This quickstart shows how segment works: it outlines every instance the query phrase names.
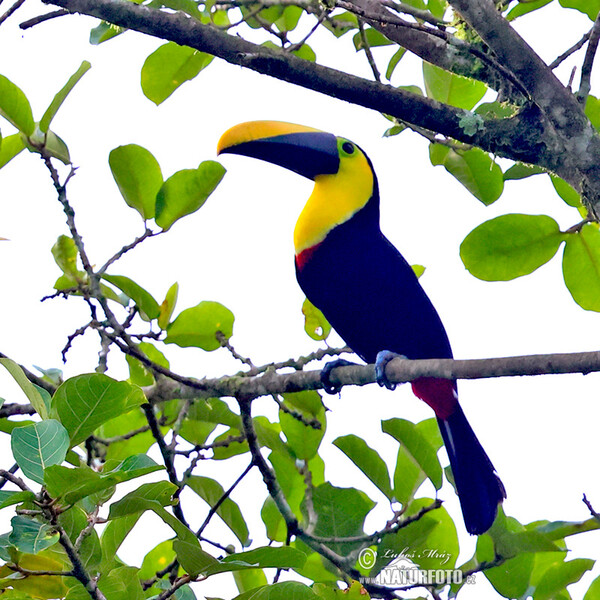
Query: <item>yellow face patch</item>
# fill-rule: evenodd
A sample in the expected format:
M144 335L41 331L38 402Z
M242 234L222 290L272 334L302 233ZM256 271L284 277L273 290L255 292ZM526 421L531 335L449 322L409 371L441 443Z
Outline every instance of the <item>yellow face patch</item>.
M296 224L294 235L295 252L297 254L323 241L329 232L335 227L347 221L357 212L366 205L373 192L373 172L363 152L354 144L343 138L338 138L338 148L340 159L340 166L338 172L332 175L320 175L315 178L315 186Z

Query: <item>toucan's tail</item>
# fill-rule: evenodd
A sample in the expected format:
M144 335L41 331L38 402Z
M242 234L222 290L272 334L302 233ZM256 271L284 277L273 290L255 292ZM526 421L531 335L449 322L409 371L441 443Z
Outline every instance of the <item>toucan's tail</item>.
M445 418L438 418L438 423L448 454L457 492L460 502L467 531L472 534L482 534L490 528L496 517L498 504L507 496L503 484L495 472L493 465L479 442L467 420L458 402L452 413Z

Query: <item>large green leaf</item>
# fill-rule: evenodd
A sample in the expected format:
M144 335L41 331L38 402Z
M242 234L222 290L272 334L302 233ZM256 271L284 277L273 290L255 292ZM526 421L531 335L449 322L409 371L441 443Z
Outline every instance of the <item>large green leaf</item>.
M504 178L500 168L487 153L477 148L464 151L448 149L442 165L470 192L486 206L492 204L501 196L504 186Z
M249 531L238 504L234 502L231 498L226 498L220 504L216 511L217 515L226 523L243 545L247 545L249 541L248 535ZM186 482L188 486L212 508L223 498L225 491L219 482L207 477L197 476L191 476Z
M336 487L327 482L313 489L312 500L314 510L317 516L317 521L314 531L315 535L326 537L336 538L335 542L327 543L330 548L343 556L347 556L349 552L359 545L355 542L347 542L337 541L347 537L364 535L363 525L366 517L376 504L363 492L353 488L342 488ZM303 511L307 510L304 504Z
M116 183L127 205L138 211L144 220L154 218L157 194L163 183L163 178L160 166L150 151L136 144L131 144L114 148L109 155L109 164Z
M82 442L102 424L144 403L146 399L140 388L133 386L127 382L119 382L103 374L87 374L74 377L64 382L57 390L52 400L52 409L68 432L73 446Z
M567 204L576 208L583 209L580 194L567 182L555 175L550 175L551 181L554 188L557 193L565 202Z
M182 347L198 347L208 351L212 351L222 346L216 336L217 332L221 332L226 338L230 338L233 332L234 317L230 310L218 302L208 301L203 301L196 306L182 311L168 327L165 343L173 343Z
M593 21L596 19L600 10L600 0L559 0L562 7L569 8L573 8L585 14Z
M501 566L486 570L485 575L498 593L507 598L521 598L529 588L531 576L535 563L535 553L522 553L504 562ZM478 537L477 544L477 560L481 562L493 560L495 556L494 547L492 540L488 535L483 535Z
M427 96L434 99L447 104L468 110L472 109L475 105L484 95L487 89L484 83L476 80L466 78L449 72L427 62L423 62L423 72Z
M139 577L137 568L126 566L122 566L111 571L108 575L104 576L100 579L98 587L107 600L142 600L145 598Z
M404 419L394 418L382 422L382 430L393 437L403 445L418 465L432 482L437 490L441 489L442 484L442 469L437 455L437 451L418 428L415 424Z
M102 552L102 561L100 569L102 573L107 573L116 562L116 552L124 541L140 518L141 513L134 513L123 517L111 520L106 526L103 531L100 541Z
M577 233L567 235L562 267L564 280L575 302L585 309L600 312L600 233L596 224L587 224Z
M137 306L143 316L150 320L158 317L160 313L160 308L158 303L150 293L128 277L120 275L115 275L103 274L102 278L118 288L128 296Z
M195 169L186 169L177 172L167 179L160 189L156 198L156 222L162 229L167 230L179 219L198 210L204 203L217 186L225 174L225 168L216 161L204 161Z
M4 76L0 75L0 115L7 119L9 122L21 132L28 136L33 133L35 127L31 107L27 98L21 89Z
M144 95L158 105L168 98L181 84L196 77L212 61L213 56L199 51L187 46L181 46L173 42L167 42L148 56L142 68L141 75L141 84Z
M11 435L11 448L15 459L25 476L38 483L43 483L44 477L44 468L62 463L65 459L69 446L69 436L67 430L58 421L50 419L38 423L14 429Z
M488 281L507 281L531 273L553 257L566 236L562 234L556 221L549 216L543 215L509 214L485 222L470 232L461 245L460 254L462 261L471 274L480 279Z
M386 465L382 458L376 451L369 447L365 440L353 434L343 436L339 437L333 442L371 481L388 499L392 499L392 492L388 470Z
M44 480L48 491L53 498L62 498L66 504L73 504L85 497L114 486L120 483L137 478L164 468L157 464L147 455L128 456L117 468L107 472L100 473L88 467L82 467L70 468L58 465L47 468Z
M59 538L59 534L53 526L41 523L31 518L20 516L16 516L11 519L12 532L9 537L10 543L20 551L25 553L36 554L42 550L51 546L58 542Z
M219 561L202 549L199 544L190 540L178 539L173 542L173 548L177 554L179 562L183 569L192 576L195 577L201 574L206 574L211 569L217 569Z

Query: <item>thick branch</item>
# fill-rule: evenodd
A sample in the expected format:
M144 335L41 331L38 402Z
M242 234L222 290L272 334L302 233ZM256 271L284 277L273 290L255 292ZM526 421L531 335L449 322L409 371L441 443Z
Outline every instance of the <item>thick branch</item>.
M371 81L301 59L291 54L261 46L201 23L181 13L171 13L128 2L109 0L43 0L74 12L97 17L117 25L185 45L216 56L230 63L343 100L396 117L401 120L481 148L507 158L541 165L552 169L556 161L543 143L539 143L540 132L530 120L523 122L519 116L501 122L497 120L486 121L466 111L386 85ZM524 144L522 140L524 132L534 127L536 144Z
M395 359L387 365L386 374L391 382L402 383L422 377L433 377L451 379L475 379L531 375L577 373L586 374L600 371L600 352L582 352L584 353L535 355L498 358L463 360L441 359L417 360ZM197 380L190 386L162 378L157 385L144 388L148 399L152 401L173 399L218 397L226 396L250 399L262 396L307 390L324 389L318 369L285 374L269 373L251 378L237 376ZM374 365L356 365L336 368L332 371L331 382L335 385L367 385L376 381Z

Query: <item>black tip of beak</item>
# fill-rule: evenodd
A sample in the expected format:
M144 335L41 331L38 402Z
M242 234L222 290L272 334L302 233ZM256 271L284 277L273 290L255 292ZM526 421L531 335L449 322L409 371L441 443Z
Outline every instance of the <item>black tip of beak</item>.
M314 179L318 175L334 174L338 172L340 159L337 144L337 139L334 135L323 132L299 132L258 139L242 143L222 149L220 153L231 153L260 159L283 167L310 179Z

